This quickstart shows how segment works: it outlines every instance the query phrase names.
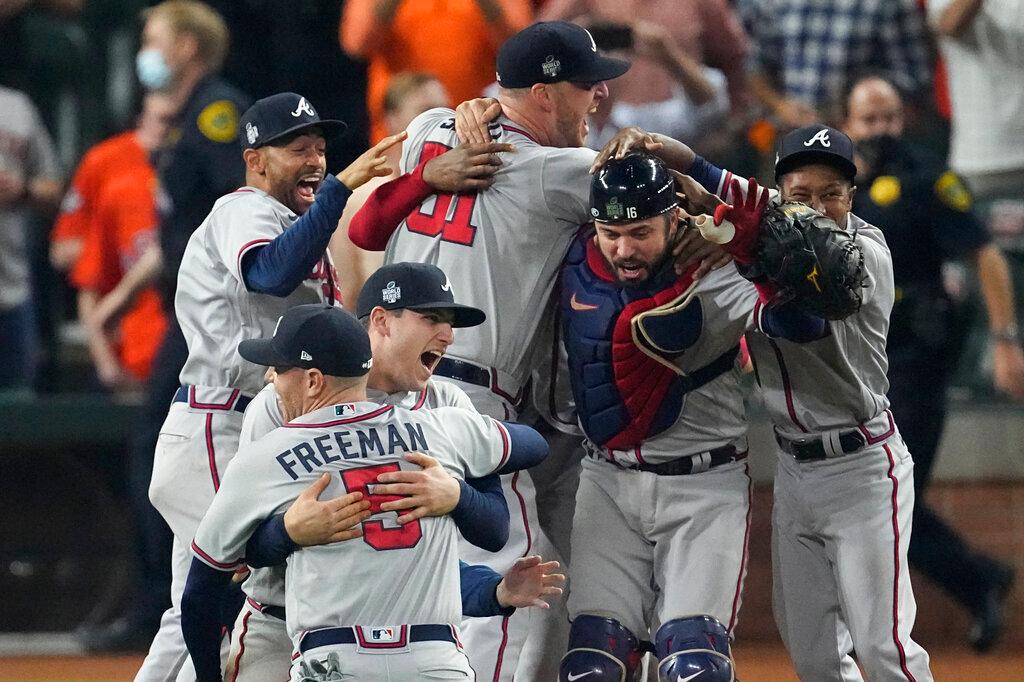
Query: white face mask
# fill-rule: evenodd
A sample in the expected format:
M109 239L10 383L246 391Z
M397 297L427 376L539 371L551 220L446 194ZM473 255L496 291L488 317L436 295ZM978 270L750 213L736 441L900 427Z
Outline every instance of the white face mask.
M136 69L139 80L143 87L148 90L163 90L170 85L172 78L172 71L160 50L156 48L148 48L138 52L136 60Z

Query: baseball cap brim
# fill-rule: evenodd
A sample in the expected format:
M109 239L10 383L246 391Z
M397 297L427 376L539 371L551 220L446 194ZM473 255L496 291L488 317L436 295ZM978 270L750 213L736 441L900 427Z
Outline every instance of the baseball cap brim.
M569 78L570 82L592 82L612 80L625 74L631 68L631 61L597 54L592 61Z
M842 174L852 182L856 176L857 171L856 166L853 162L840 155L819 150L809 150L791 154L782 159L776 164L775 171L776 182L785 174L799 167L817 163L834 167Z
M256 148L268 145L287 137L291 136L308 128L319 127L323 134L325 140L332 140L342 135L347 129L347 124L339 120L328 119L318 121L305 123L297 125L280 132L272 137L260 141Z
M267 339L249 339L241 341L238 346L238 352L244 359L257 365L268 367L281 366L291 366L292 364L281 355L275 347L273 338Z
M404 308L414 310L447 310L452 312L453 316L452 328L464 328L477 326L483 323L486 319L486 314L481 310L474 307L460 304L445 302L439 302L437 303L424 303L406 306Z

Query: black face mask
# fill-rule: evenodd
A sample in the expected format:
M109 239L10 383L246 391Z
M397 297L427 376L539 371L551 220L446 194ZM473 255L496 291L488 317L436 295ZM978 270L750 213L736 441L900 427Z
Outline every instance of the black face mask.
M885 134L860 140L856 145L856 152L864 162L866 174L869 178L874 177L884 172L893 160L900 158L902 145L901 141L893 135Z

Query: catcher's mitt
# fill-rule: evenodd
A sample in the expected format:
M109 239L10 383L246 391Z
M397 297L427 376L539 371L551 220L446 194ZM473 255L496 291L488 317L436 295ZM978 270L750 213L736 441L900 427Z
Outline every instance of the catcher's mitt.
M742 275L753 281L766 280L778 289L778 295L771 305L791 300L799 308L810 314L830 320L840 320L860 310L866 277L863 255L853 236L838 227L832 220L801 203L791 202L768 208L761 221L755 260L748 266L738 266Z

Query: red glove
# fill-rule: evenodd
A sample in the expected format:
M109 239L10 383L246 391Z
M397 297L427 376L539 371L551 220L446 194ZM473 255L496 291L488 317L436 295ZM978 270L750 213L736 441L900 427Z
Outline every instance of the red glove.
M760 221L767 207L769 195L767 188L760 188L755 178L750 178L745 199L742 204L732 205L724 204L716 207L713 217L714 224L719 227L726 219L735 226L735 234L732 240L723 245L726 251L734 256L735 260L742 264L749 264L753 262L756 250ZM734 197L742 197L742 192L739 179L732 179L731 192Z

